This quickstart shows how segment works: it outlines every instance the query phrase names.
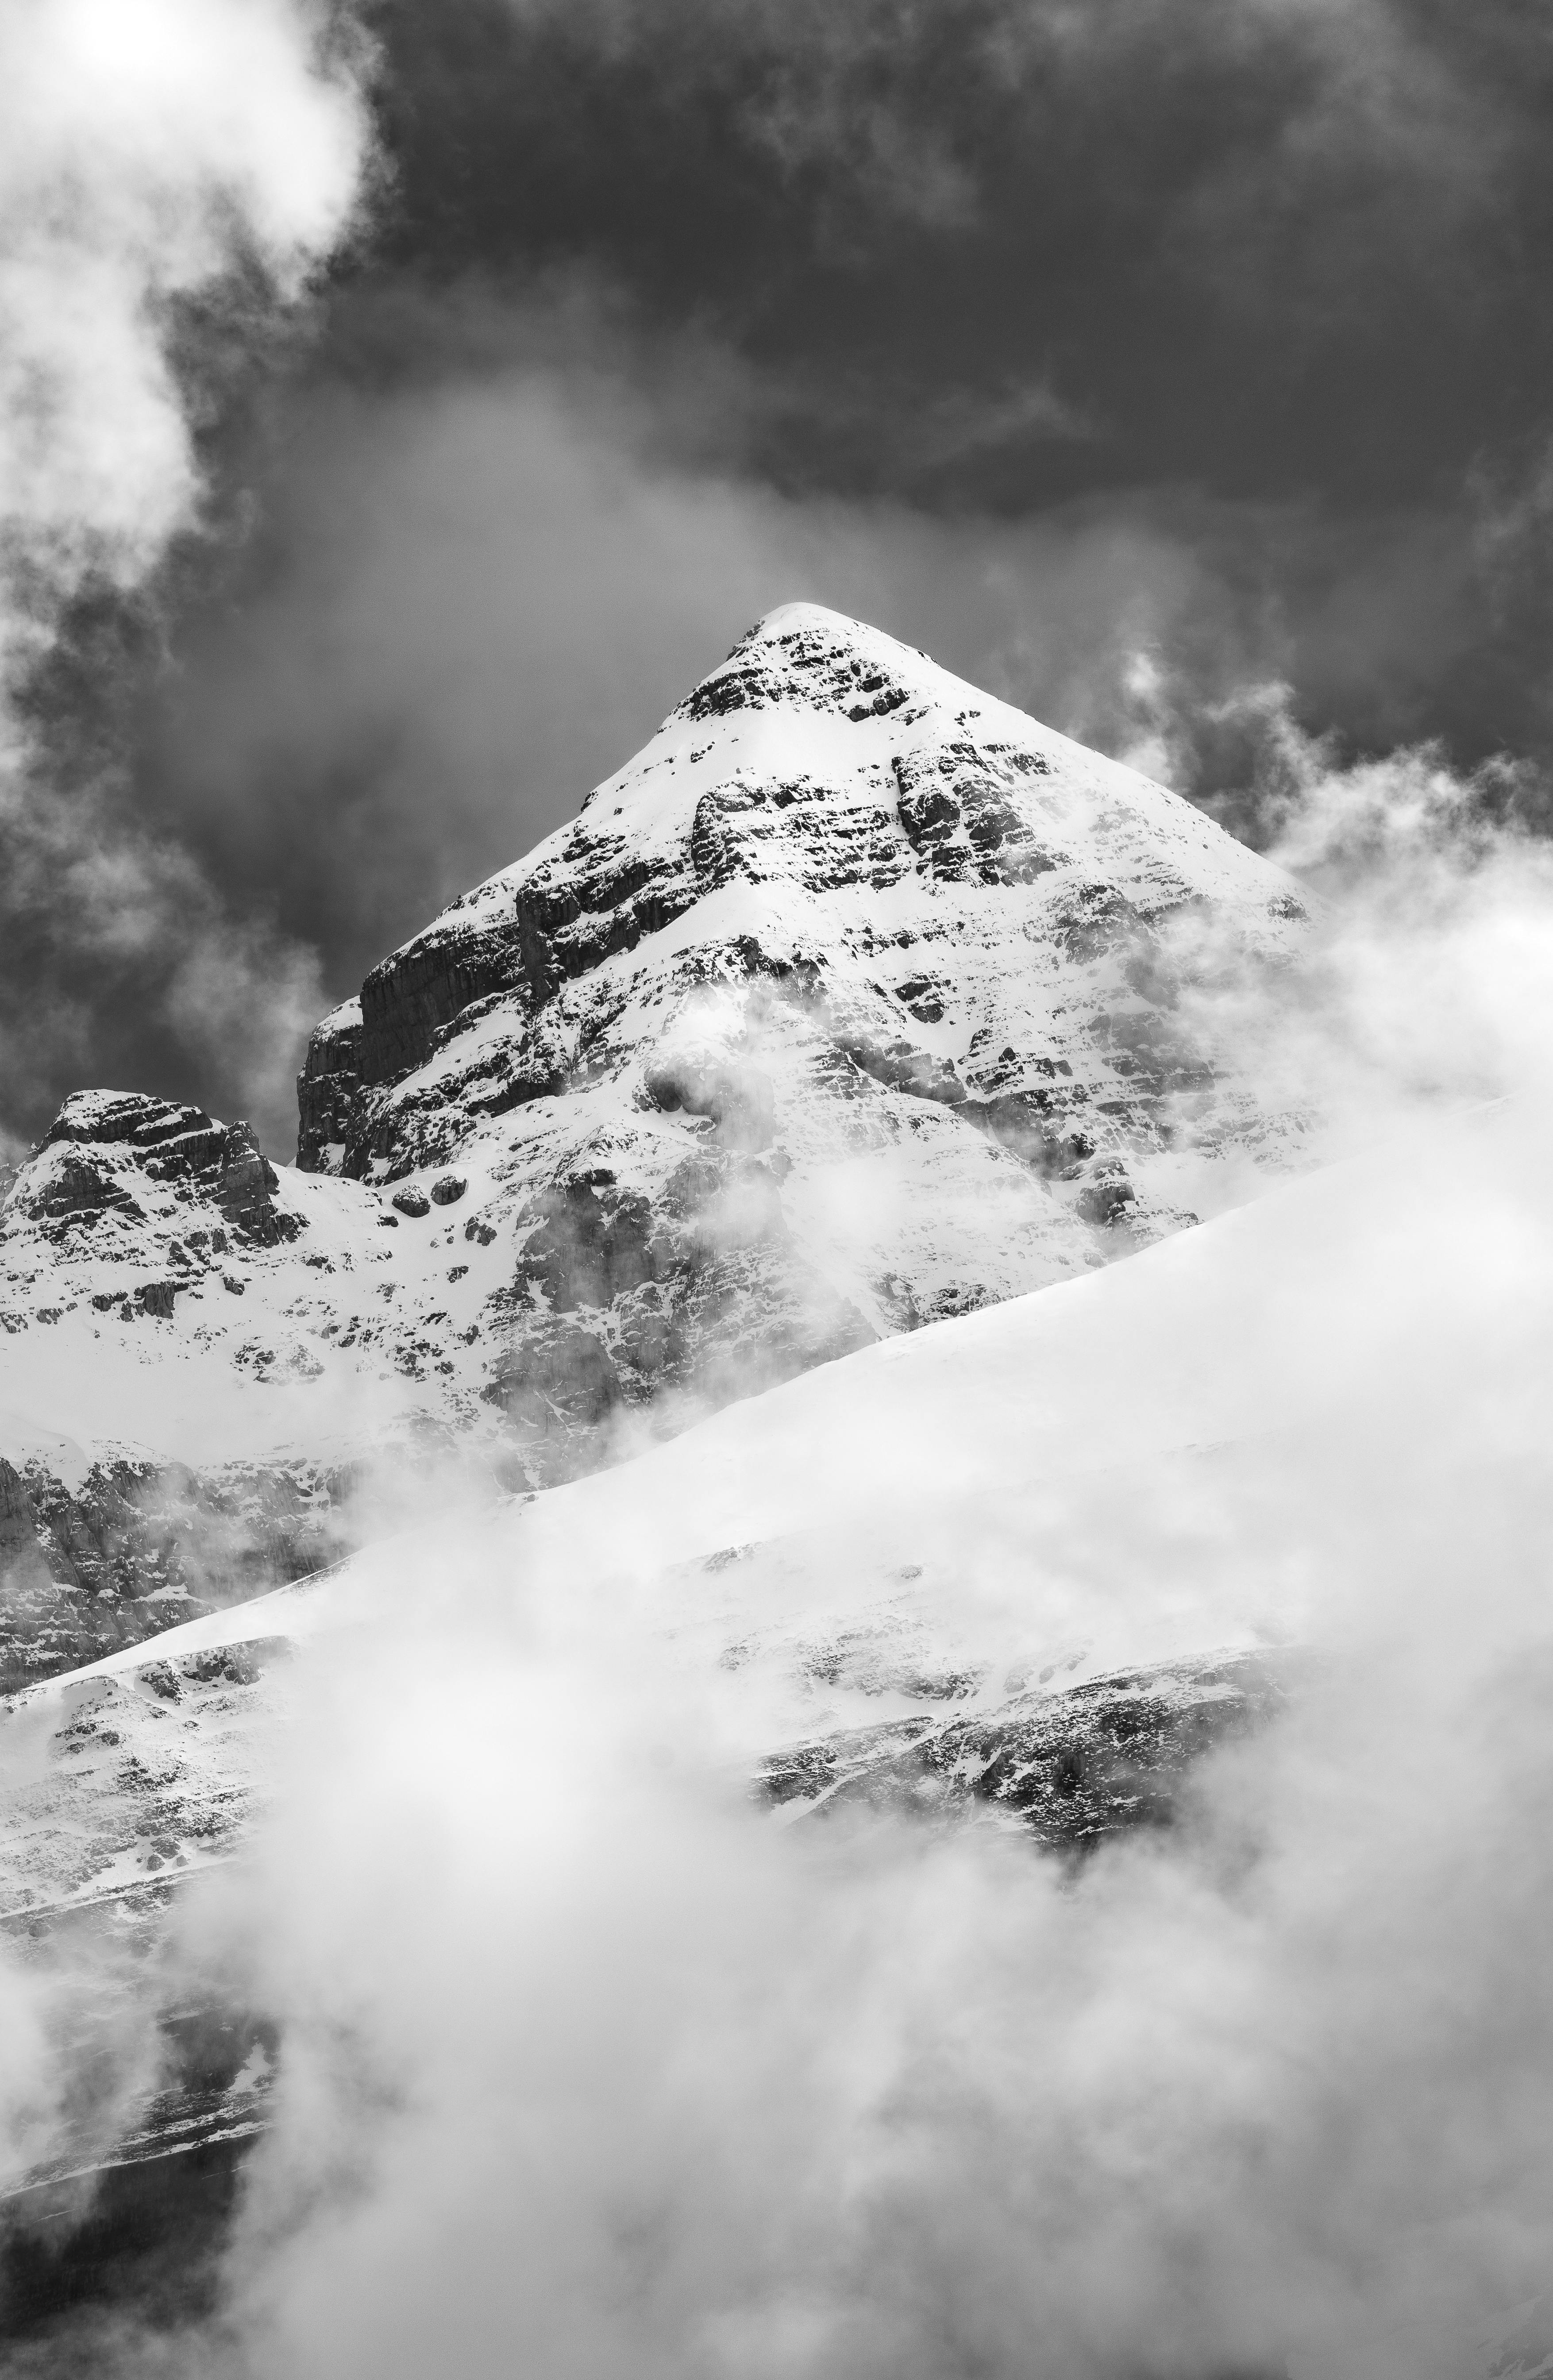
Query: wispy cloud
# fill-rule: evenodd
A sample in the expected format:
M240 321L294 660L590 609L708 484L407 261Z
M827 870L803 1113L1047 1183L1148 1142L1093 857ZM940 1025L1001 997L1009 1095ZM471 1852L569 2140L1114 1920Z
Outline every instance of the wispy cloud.
M0 652L11 698L4 716L0 823L6 841L10 945L33 969L30 1033L62 1029L69 1043L71 1000L104 995L141 1003L176 1032L192 1010L219 1014L203 997L221 976L229 1010L262 1002L270 975L307 965L281 943L255 967L257 927L235 924L192 855L127 807L112 751L54 765L36 731L49 695L39 686L82 599L140 590L178 536L200 528L203 488L193 406L171 354L189 304L219 316L225 305L278 321L349 224L360 181L367 135L349 56L309 6L275 0L12 0L0 21L0 551L5 574ZM235 1088L265 1094L238 1055ZM295 1033L291 1016L272 1021L274 1050ZM6 1090L25 1102L30 1066Z

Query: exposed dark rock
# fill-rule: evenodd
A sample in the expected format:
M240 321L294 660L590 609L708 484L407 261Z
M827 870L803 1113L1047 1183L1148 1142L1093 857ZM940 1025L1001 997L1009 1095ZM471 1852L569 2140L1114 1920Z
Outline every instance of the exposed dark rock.
M361 1022L356 1054L358 1077L368 1086L394 1081L430 1055L434 1034L473 1002L493 992L524 988L529 973L515 906L504 924L480 928L453 923L442 930L426 934L380 964L365 979L360 995Z
M40 1542L38 1521L25 1481L10 1463L0 1457L0 1608L8 1607L25 1596L48 1591L53 1577Z
M659 1109L707 1117L717 1124L722 1140L730 1148L756 1152L770 1147L775 1129L775 1096L770 1078L756 1068L699 1062L692 1058L670 1057L649 1067L645 1079L648 1097Z
M945 1013L942 997L928 977L912 978L895 987L895 995L918 1023L934 1024L941 1021Z
M552 1312L565 1313L578 1306L603 1306L669 1268L672 1258L651 1245L652 1220L647 1201L637 1196L618 1196L585 1179L573 1179L540 1201L540 1220L525 1243L516 1278L520 1289L541 1294Z
M414 1189L405 1189L394 1194L391 1202L394 1208L406 1217L418 1220L426 1216L430 1211L430 1202L424 1195Z
M0 1459L0 1692L7 1692L156 1634L219 1605L240 1600L322 1568L341 1550L341 1501L349 1501L350 1479L309 1464L235 1464L204 1473L122 1460L96 1464L75 1491L38 1462L18 1469Z
M987 1805L1016 1817L1053 1848L1082 1854L1118 1831L1175 1824L1201 1755L1265 1724L1289 1706L1306 1657L1238 1654L1109 1675L1064 1691L1021 1693L995 1710L947 1717L925 1714L817 1740L771 1758L762 1772L758 1790L773 1802L807 1803L818 1812L861 1804L928 1812Z
M962 1112L1045 1178L1061 1178L1095 1154L1095 1140L1074 1121L1073 1109L1080 1104L1065 1086L1057 1090L1039 1085L1020 1092L988 1099L967 1100Z
M126 1145L143 1154L153 1178L168 1179L204 1172L220 1160L222 1128L200 1110L143 1094L90 1090L67 1098L40 1145L41 1149L58 1143Z
M974 878L986 883L1028 881L1066 863L1066 855L1041 844L975 745L967 740L950 744L927 761L898 758L893 761L900 821L915 852L936 877L948 881Z
M834 710L855 722L891 714L909 701L909 691L884 670L838 648L834 638L806 625L773 639L765 638L758 623L734 649L727 662L695 687L673 715L694 722L746 709L758 710L795 696L815 709Z
M227 1222L245 1236L269 1245L295 1236L300 1228L299 1219L277 1208L273 1195L279 1185L277 1173L262 1154L252 1127L244 1121L226 1127L221 1145L217 1201Z
M279 1178L261 1152L251 1126L242 1121L224 1126L199 1109L142 1095L95 1091L74 1094L65 1104L36 1150L17 1194L21 1211L36 1221L89 1226L99 1215L113 1213L129 1221L145 1219L135 1186L168 1187L191 1201L209 1201L241 1236L270 1245L295 1236L300 1221L274 1203ZM224 1248L224 1233L190 1231L190 1246ZM193 1263L188 1252L175 1244L176 1260Z
M218 1679L233 1685L251 1685L274 1660L289 1660L295 1652L291 1640L283 1636L249 1639L240 1644L216 1647L185 1657L177 1665L177 1674L189 1684L207 1684Z
M1147 931L1147 922L1140 912L1115 885L1102 882L1079 884L1068 893L1054 923L1064 955L1074 964L1087 964L1122 947L1135 943Z
M1120 1172L1109 1172L1081 1188L1078 1198L1078 1210L1085 1220L1098 1226L1112 1224L1136 1207L1136 1194L1131 1183Z
M620 1404L641 1405L673 1388L680 1415L711 1408L870 1341L874 1333L858 1312L794 1253L783 1211L780 1184L771 1167L709 1146L680 1163L654 1200L617 1184L609 1167L586 1168L540 1198L510 1284L491 1299L491 1327L502 1349L482 1395L507 1414L518 1432L525 1461L543 1479L573 1475L605 1458L600 1427Z
M874 1080L913 1095L948 1105L959 1105L967 1097L951 1059L935 1058L902 1038L883 1046L854 1032L843 1030L836 1034L836 1046L848 1060Z
M23 1199L24 1210L39 1220L93 1220L99 1213L113 1210L133 1220L140 1220L142 1210L113 1173L89 1158L69 1156L57 1167L43 1191L30 1199Z
M673 1299L659 1283L648 1281L636 1292L625 1293L615 1299L613 1316L616 1347L634 1370L649 1382L682 1372L689 1351L685 1330L679 1322Z
M342 1151L355 1130L364 1085L361 1071L361 1016L359 1001L349 1002L323 1020L311 1034L302 1071L297 1078L298 1119L297 1164L304 1171L329 1171L327 1153L333 1148Z
M431 1198L434 1204L444 1207L458 1202L466 1194L467 1184L463 1176L450 1173L443 1176L433 1183L431 1189Z
M39 2374L108 2371L115 2360L109 2335L169 2341L216 2311L243 2162L260 2131L279 2049L278 2029L263 2020L220 2006L179 2007L158 2014L157 2089L127 2135L113 2141L111 2158L79 2106L72 2112L84 2134L0 2215L0 2288L4 2338L18 2368ZM112 2074L116 2062L103 2043L100 2063Z
M537 1326L525 1339L520 1349L502 1362L482 1394L488 1402L501 1406L514 1422L539 1438L570 1447L581 1434L594 1429L621 1400L620 1380L607 1346L599 1331L558 1318Z

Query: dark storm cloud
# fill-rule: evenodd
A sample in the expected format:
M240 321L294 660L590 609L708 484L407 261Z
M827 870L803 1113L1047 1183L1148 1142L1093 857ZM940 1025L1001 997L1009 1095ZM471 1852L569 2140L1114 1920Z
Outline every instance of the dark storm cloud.
M240 602L185 629L180 669L142 726L143 799L221 882L266 882L292 931L330 953L339 991L443 903L574 813L588 786L620 764L748 621L779 598L807 596L867 617L1056 723L1217 797L1277 757L1290 703L1235 698L1277 681L1369 703L1379 746L1393 744L1462 631L1460 561L1430 518L1400 511L1345 539L1306 505L1236 505L1188 492L1083 499L1019 519L926 512L893 501L781 492L743 468L696 461L665 434L648 365L597 344L585 369L577 355L388 395L332 389L295 419L284 499L271 504L264 568Z
M1373 501L1420 490L1545 411L1550 319L1541 283L1553 181L1542 137L1553 66L1543 12L1512 5L1469 12L1359 0L1200 0L1160 7L1134 0L857 0L839 9L818 0L474 0L443 10L394 0L371 12L389 62L382 114L401 179L390 255L433 275L516 273L583 258L606 269L652 310L710 323L778 378L768 458L806 481L899 486L897 443L945 392L995 408L1012 388L1049 387L1095 434L1069 441L1047 419L1012 428L1001 473L974 442L976 492L1012 504L1118 482L1186 478L1234 494L1331 489Z
M1245 824L1285 733L1331 735L1330 759L1438 737L1459 764L1549 750L1549 300L1545 292L1553 166L1544 138L1553 57L1545 13L1507 0L1473 11L1372 0L368 0L380 158L370 228L334 264L306 353L244 342L231 309L176 356L219 536L183 543L130 604L112 585L78 603L31 695L51 784L82 786L135 845L199 878L218 935L284 985L261 1066L233 1024L203 1031L148 978L79 962L52 1003L59 1032L10 1083L12 1122L30 1131L80 1075L110 1072L222 1104L261 1067L276 1138L308 999L336 997L441 902L557 824L762 609L802 594L861 613L1075 733L1158 767ZM11 951L49 942L57 910L37 868ZM25 1011L29 961L6 998Z

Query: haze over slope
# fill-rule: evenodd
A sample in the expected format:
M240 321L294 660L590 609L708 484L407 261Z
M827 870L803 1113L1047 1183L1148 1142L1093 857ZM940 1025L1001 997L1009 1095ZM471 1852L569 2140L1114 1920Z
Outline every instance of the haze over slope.
M481 1518L426 1525L324 1580L204 1621L26 1697L7 1723L6 1897L36 1924L93 1905L133 1937L171 1879L164 1966L129 1959L143 2024L200 1991L266 2015L280 2079L247 2077L242 2121L266 2126L224 2274L223 2327L200 2340L211 2370L414 2372L435 2335L482 2374L524 2338L558 2368L663 2368L746 2369L717 2322L758 2333L796 2289L810 2310L792 2369L827 2380L861 2369L940 2374L903 2308L995 2374L1288 2368L1307 2380L1484 2375L1542 2284L1548 2038L1534 1973L1546 1945L1546 1594L1535 1516L1549 1485L1536 1388L1553 1356L1546 1111L1531 1099L1409 1135L1082 1281L868 1349L744 1402L634 1460ZM1064 1883L1013 1843L1022 1829L1091 1852ZM120 2100L74 2113L77 2162L108 2147ZM622 2203L673 2231L673 2254L622 2239ZM441 2243L436 2281L406 2270L406 2232ZM556 2298L554 2255L578 2259L575 2289ZM39 1978L69 1970L64 1933Z

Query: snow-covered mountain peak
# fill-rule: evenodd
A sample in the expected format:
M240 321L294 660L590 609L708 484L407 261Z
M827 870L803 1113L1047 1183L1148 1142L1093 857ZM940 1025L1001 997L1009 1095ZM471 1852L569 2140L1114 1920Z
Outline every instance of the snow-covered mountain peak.
M1282 964L1298 946L1304 912L1292 881L1168 791L1046 728L885 635L814 604L769 613L564 828L443 910L315 1028L300 1083L297 1172L269 1164L248 1128L137 1094L80 1093L12 1185L0 1231L0 1320L32 1436L135 1442L159 1461L230 1462L347 1438L422 1427L482 1447L502 1475L545 1481L605 1457L632 1413L661 1429L868 1342L1084 1273L1244 1194L1256 1169L1287 1162L1298 1133L1267 1105L1204 987L1204 963ZM131 1385L152 1366L157 1427Z
M1023 855L1003 849L1011 834L1060 820L1077 857L1098 856L1129 826L1135 852L1147 839L1183 840L1199 858L1212 852L1234 872L1240 849L1186 803L1123 765L1108 760L975 686L891 636L814 603L790 603L766 614L675 708L640 753L586 798L582 820L453 906L455 911L492 908L542 860L576 862L597 839L663 861L710 821L703 806L708 793L770 783L778 841L804 843L820 817L878 808L880 790L899 807L907 852L935 880L972 867L984 882L1002 878ZM1034 817L1010 819L1006 795L1021 794L1038 794ZM989 804L988 778L1006 798Z
M798 602L780 606L762 617L739 640L722 664L705 677L670 716L696 721L741 710L756 710L783 704L839 713L855 723L915 703L930 707L952 697L962 685L921 652L871 626L818 604Z
M928 655L874 627L815 602L792 602L770 611L740 638L722 663L704 678L671 713L669 724L783 707L832 713L856 725L911 708L921 717L934 711L954 717L964 709L1007 709L937 663ZM1013 712L1025 730L1036 723Z

